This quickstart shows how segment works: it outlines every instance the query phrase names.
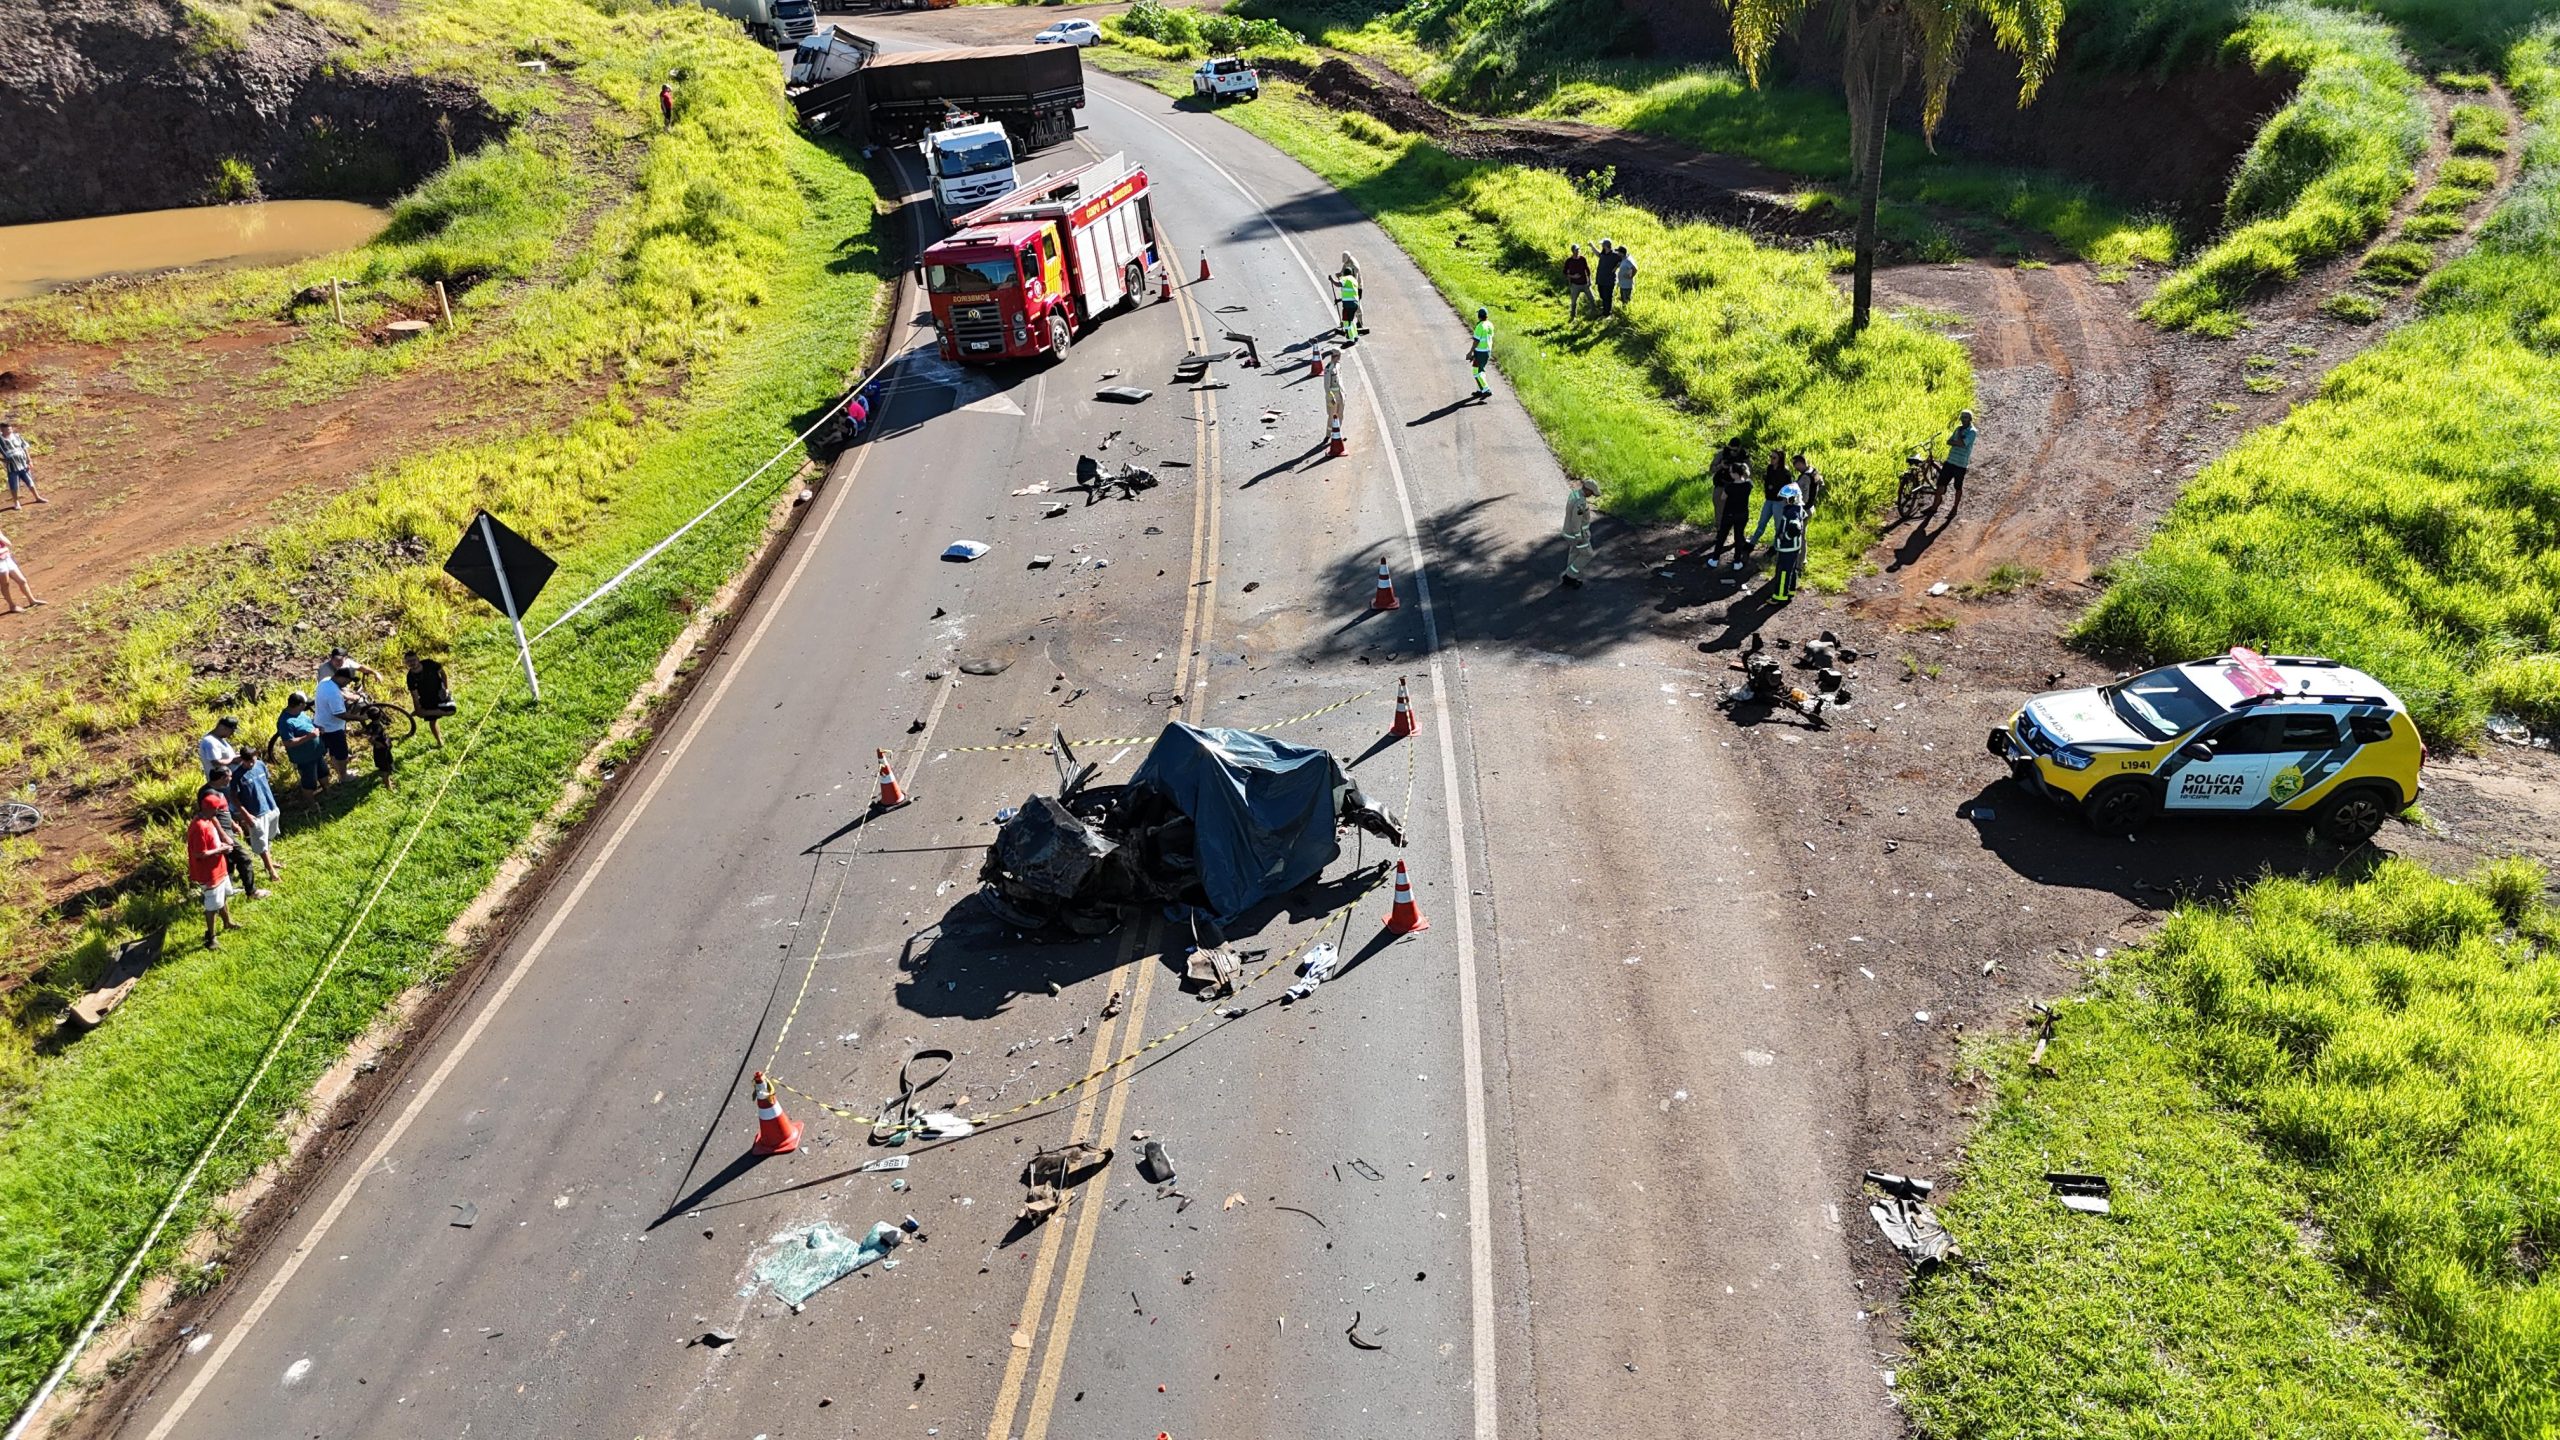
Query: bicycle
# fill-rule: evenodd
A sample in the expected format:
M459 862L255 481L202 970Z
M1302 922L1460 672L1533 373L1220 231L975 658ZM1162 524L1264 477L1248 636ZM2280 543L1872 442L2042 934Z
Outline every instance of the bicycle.
M0 836L15 836L32 832L43 822L42 814L33 805L16 801L0 801Z
M1894 502L1897 514L1905 521L1921 521L1934 514L1942 500L1946 489L1941 462L1925 449L1911 452L1909 462L1898 483Z
M417 732L418 722L414 713L394 703L374 700L360 695L348 695L345 716L348 729L365 730L374 719L379 719L388 738L395 742L411 738Z

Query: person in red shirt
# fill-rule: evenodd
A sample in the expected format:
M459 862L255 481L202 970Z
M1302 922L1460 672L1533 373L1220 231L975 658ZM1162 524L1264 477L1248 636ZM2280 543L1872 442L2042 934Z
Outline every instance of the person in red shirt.
M227 860L231 845L216 814L227 809L227 801L219 793L206 793L200 798L197 814L186 829L189 880L198 889L205 916L207 950L217 947L216 927L237 929L228 911L232 888Z
M674 98L671 82L663 83L658 96L662 114L662 128L671 128L674 114Z

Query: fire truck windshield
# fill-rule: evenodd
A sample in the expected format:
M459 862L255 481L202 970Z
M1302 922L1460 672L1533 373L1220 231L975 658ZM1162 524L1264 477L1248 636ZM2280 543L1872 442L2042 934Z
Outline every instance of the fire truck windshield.
M1018 279L1014 261L1009 257L994 258L933 264L927 267L928 289L938 293L983 291L1012 284Z

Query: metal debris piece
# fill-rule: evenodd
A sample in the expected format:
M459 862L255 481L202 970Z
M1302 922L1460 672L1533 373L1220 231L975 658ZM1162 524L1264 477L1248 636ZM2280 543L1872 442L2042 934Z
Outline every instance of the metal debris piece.
M1176 1173L1175 1167L1159 1141L1151 1139L1144 1142L1140 1160L1137 1167L1141 1177L1151 1184L1166 1184L1174 1180Z
M1002 674L1013 662L1009 659L990 657L964 658L959 665L961 672L970 676L989 677Z
M1109 1163L1114 1149L1076 1142L1059 1148L1039 1150L1025 1166L1021 1176L1028 1193L1017 1218L1037 1224L1055 1214L1064 1204L1066 1191Z
M1098 388L1095 398L1126 404L1142 403L1152 397L1152 390L1140 387L1111 385Z
M449 1207L457 1212L447 1223L454 1228L472 1228L476 1222L477 1212L476 1204L468 1202L453 1202Z
M1900 1186L1889 1190L1885 1198L1869 1204L1869 1214L1881 1232L1911 1266L1915 1274L1923 1274L1959 1256L1960 1251L1926 1202L1909 1193L1928 1183L1897 1175L1883 1178L1900 1182Z
M1362 1312L1355 1311L1354 1319L1346 1329L1346 1336L1355 1348L1372 1351L1383 1350L1383 1345L1364 1337L1360 1331ZM1387 1333L1382 1329L1378 1333L1382 1334Z
M1382 1172L1365 1160L1355 1157L1346 1162L1352 1170L1363 1178L1374 1182L1383 1180Z
M2042 1175L2055 1195L2066 1208L2079 1212L2104 1215L2111 1213L2111 1182L2104 1176L2074 1172L2050 1171Z
M950 543L940 557L947 561L968 562L984 556L992 547L986 543L972 540L961 540Z
M1030 560L1026 568L1036 570L1049 568L1052 564L1054 557L1047 554L1035 554Z
M1186 959L1184 985L1203 987L1199 993L1204 1000L1221 999L1233 994L1241 973L1242 960L1234 951L1221 947L1193 949Z
M1121 990L1116 989L1111 992L1101 1011L1101 1018L1106 1019L1114 1018L1121 1012L1124 1002L1124 996Z

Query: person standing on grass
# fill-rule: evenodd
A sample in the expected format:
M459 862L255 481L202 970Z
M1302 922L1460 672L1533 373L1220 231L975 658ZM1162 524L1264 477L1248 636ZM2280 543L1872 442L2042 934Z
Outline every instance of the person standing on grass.
M1807 455L1800 452L1793 456L1791 479L1801 493L1801 502L1809 516L1820 504L1826 483L1825 477L1811 466Z
M1784 504L1780 493L1792 480L1783 451L1773 451L1761 478L1761 500L1758 515L1749 537L1749 543L1755 547L1760 541L1763 534L1779 524Z
M236 889L244 890L250 899L263 898L268 892L257 886L253 848L246 834L240 812L228 802L228 771L224 774L209 780L198 788L197 795L200 807L209 798L217 803L213 810L213 818L228 847L230 876Z
M413 659L405 675L414 713L426 723L437 746L443 747L439 725L440 720L456 713L457 708L443 664L435 658L421 655Z
M348 708L346 687L353 684L357 668L351 662L319 684L312 706L312 717L318 731L328 768L337 780L343 781L347 776L351 753L346 733Z
M1590 502L1599 493L1596 483L1587 479L1568 480L1563 533L1569 543L1568 558L1560 581L1566 586L1577 589L1585 585L1581 567L1595 558L1592 536L1592 518Z
M199 798L196 814L185 831L189 881L196 887L205 918L206 931L205 948L211 950L217 947L216 924L227 930L238 928L228 912L231 893L228 859L230 846L215 816L227 806L221 795L208 793Z
M1597 313L1604 318L1611 314L1618 272L1623 253L1615 249L1611 240L1605 237L1600 241L1596 265L1597 297Z
M1569 320L1577 320L1585 302L1591 302L1596 311L1597 303L1592 290L1592 275L1591 262L1583 253L1579 242L1570 244L1570 253L1563 263L1563 277L1569 303Z
M288 760L296 770L305 800L317 797L325 778L325 751L312 710L311 699L298 691L291 694L277 720L268 748L281 744Z
M1471 331L1471 346L1469 357L1475 387L1472 398L1483 399L1491 395L1485 374L1491 365L1493 330L1487 309L1480 306L1476 313L1476 322Z
M1638 267L1630 251L1622 247L1618 252L1617 283L1618 306L1623 307L1630 303Z
M360 708L358 724L367 740L373 771L386 792L397 793L393 777L395 758L385 717L379 708L366 703Z
M223 716L217 720L208 733L200 737L196 747L200 768L207 780L220 780L240 753L232 741L238 729L235 717Z
M23 572L14 556L13 548L5 533L0 531L0 598L9 600L9 609L3 613L14 614L22 610L48 603L34 596ZM9 594L13 585L24 603Z
M1941 467L1942 483L1950 493L1957 506L1961 504L1964 482L1969 469L1978 435L1972 410L1960 410L1956 426L1947 439L1947 456Z
M671 81L662 83L658 96L662 114L662 128L672 128L675 102Z
M332 650L319 668L315 677L318 682L326 682L346 672L349 684L354 684L354 676L373 675L379 678L379 672L354 660L342 647L333 646Z
M280 810L272 789L269 770L254 752L243 752L233 762L228 773L228 798L250 852L262 864L270 881L280 876L280 868L272 858L272 843L280 827Z
M32 459L28 443L13 420L0 421L0 468L6 471L11 510L21 509L19 491L23 487L29 497L39 504L49 503L37 489L32 472Z
M1717 489L1717 527L1707 553L1710 571L1724 568L1718 558L1729 535L1733 549L1732 568L1738 573L1746 568L1751 545L1746 532L1752 486L1751 469L1746 455L1736 445L1733 459L1719 469L1715 478Z

